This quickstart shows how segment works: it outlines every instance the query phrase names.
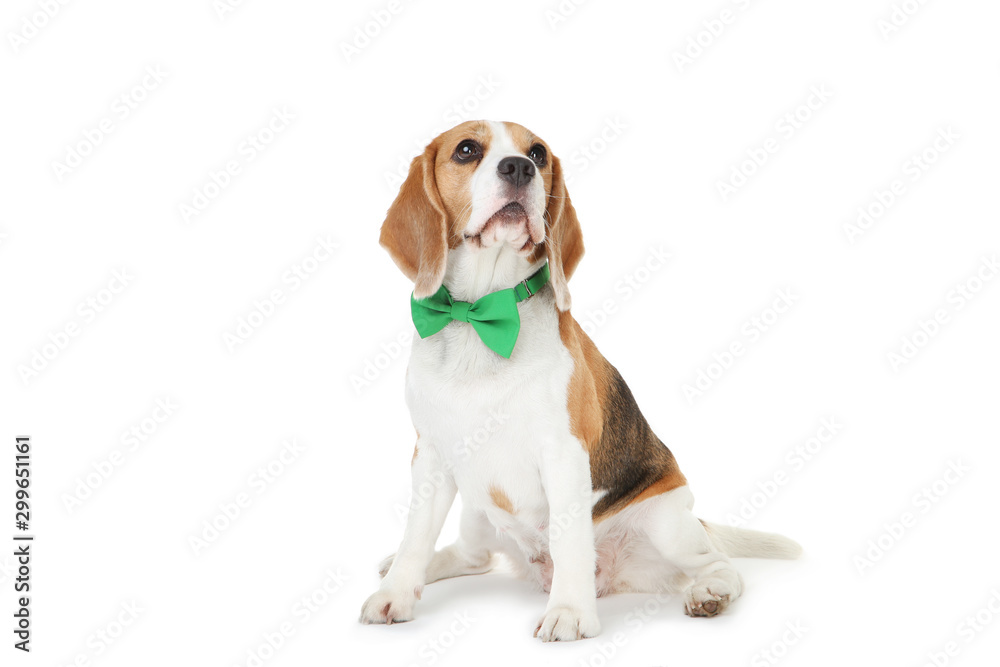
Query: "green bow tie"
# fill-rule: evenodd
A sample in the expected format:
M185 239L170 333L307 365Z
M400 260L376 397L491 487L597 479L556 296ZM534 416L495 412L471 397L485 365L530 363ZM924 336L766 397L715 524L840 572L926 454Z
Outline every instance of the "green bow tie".
M413 321L420 338L426 338L440 331L453 320L470 323L486 346L505 358L510 358L519 333L520 323L517 303L529 298L547 283L550 276L547 262L534 274L514 287L487 294L473 303L454 300L443 285L433 296L418 300L411 295L411 311Z

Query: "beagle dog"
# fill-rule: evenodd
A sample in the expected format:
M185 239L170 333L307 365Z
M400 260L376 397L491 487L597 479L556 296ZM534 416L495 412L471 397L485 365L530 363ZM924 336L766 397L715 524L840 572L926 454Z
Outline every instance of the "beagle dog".
M382 562L380 587L363 605L360 620L368 625L410 621L425 584L447 578L489 572L496 554L504 554L518 572L550 595L534 634L544 641L574 640L599 634L596 597L617 592L682 592L687 615L715 617L740 596L744 585L730 557L796 558L802 548L783 536L703 522L692 513L693 496L672 452L654 435L620 373L604 358L573 317L568 283L584 253L581 228L567 192L560 162L547 143L522 126L507 122L469 121L439 135L414 160L381 228L380 243L414 285L411 306L416 328L404 391L417 437L412 460L412 502L398 553ZM456 542L436 552L435 543L457 493L462 495L460 535Z

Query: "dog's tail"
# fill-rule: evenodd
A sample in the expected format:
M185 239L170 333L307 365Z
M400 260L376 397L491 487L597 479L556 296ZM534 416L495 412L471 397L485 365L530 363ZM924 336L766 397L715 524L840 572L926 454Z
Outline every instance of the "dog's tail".
M712 542L718 550L731 557L748 557L782 559L796 559L802 552L802 547L796 542L786 537L777 534L727 526L708 522L701 520Z

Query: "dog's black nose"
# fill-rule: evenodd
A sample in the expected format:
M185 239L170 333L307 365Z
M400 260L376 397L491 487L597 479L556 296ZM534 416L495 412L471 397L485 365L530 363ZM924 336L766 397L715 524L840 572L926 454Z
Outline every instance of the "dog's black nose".
M497 167L497 171L501 178L507 181L516 187L528 184L535 174L535 165L529 158L512 156L504 158L500 161Z

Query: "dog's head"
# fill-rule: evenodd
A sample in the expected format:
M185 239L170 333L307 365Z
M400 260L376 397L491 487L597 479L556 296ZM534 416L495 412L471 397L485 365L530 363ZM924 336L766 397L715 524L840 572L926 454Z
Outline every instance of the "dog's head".
M415 282L414 297L422 299L435 293L444 282L448 253L462 247L471 252L482 252L500 245L532 262L547 257L558 308L568 310L571 304L567 283L583 254L582 233L567 193L560 163L544 141L519 124L469 120L436 137L411 164L409 173L381 228L380 242L406 276Z

